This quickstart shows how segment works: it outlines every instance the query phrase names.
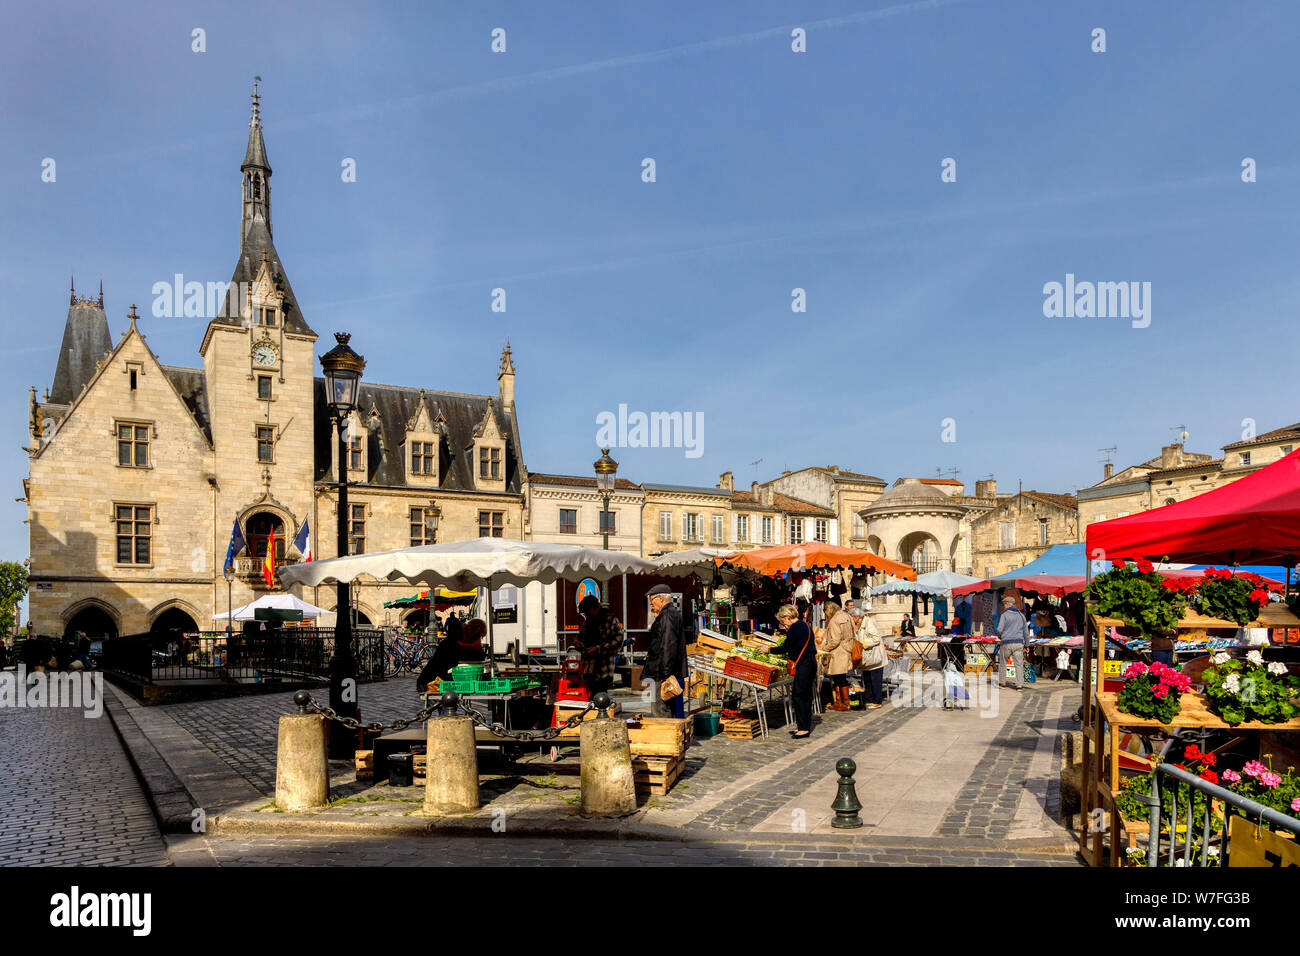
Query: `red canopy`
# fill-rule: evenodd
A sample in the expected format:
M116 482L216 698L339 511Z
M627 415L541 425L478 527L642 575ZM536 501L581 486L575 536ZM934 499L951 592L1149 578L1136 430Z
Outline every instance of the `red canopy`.
M1300 554L1300 449L1254 473L1222 487L1187 500L1134 515L1088 525L1086 539L1088 556L1095 558L1138 558L1194 563L1295 565Z
M1016 591L1052 595L1060 597L1070 593L1081 593L1085 587L1085 578L1081 575L1037 575L1015 579Z

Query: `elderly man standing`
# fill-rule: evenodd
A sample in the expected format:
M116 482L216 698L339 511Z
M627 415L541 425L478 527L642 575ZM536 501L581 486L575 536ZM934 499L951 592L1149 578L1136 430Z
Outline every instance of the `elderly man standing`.
M655 682L651 692L651 717L680 717L684 693L669 701L663 701L660 692L664 682L672 675L684 691L686 664L685 644L681 612L673 603L670 588L660 583L651 588L648 593L652 613L656 616L650 629L648 653L643 675Z
M1023 691L1024 669L1024 647L1028 630L1024 615L1019 609L1014 598L1008 596L1003 599L1003 610L998 623L998 635L999 639L998 656L999 681L1001 686L1008 686L1005 677L1005 669L1008 659L1014 659L1015 667L1015 689Z

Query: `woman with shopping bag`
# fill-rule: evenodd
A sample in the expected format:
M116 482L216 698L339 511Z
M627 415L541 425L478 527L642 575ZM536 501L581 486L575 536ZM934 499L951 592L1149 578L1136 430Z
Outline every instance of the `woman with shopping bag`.
M887 658L886 649L883 639L878 632L869 613L864 613L855 637L862 649L862 658L860 666L863 675L865 708L870 710L879 709L883 706L883 677ZM864 611L870 612L869 602Z
M794 739L806 739L811 736L814 685L817 673L816 648L812 630L807 623L801 620L795 606L783 605L776 614L778 628L785 634L785 640L771 653L787 657L793 679L791 694L797 729L790 734Z
M824 606L827 617L825 636L819 648L828 655L827 674L831 678L835 700L826 708L835 711L846 711L850 709L849 698L848 673L853 667L853 655L854 629L851 616L835 602L827 601Z

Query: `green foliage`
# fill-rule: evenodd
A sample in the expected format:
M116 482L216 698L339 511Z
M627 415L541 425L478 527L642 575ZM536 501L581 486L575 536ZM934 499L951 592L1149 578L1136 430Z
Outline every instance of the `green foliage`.
M27 568L23 564L16 562L0 562L0 634L8 634L14 625L17 605L28 591L29 579Z
M1155 719L1166 725L1181 712L1180 695L1176 690L1166 687L1166 696L1158 698L1153 689L1161 683L1154 675L1148 673L1127 679L1120 691L1117 700L1117 707L1125 713L1144 718Z
M1204 816L1207 798L1206 794L1168 776L1163 776L1161 782L1162 796L1161 819L1161 832L1167 834L1171 826L1174 807L1178 807L1178 826L1185 829L1188 797L1192 796L1194 831L1198 835ZM1150 818L1150 808L1138 799L1138 795L1150 796L1152 788L1152 773L1144 772L1123 778L1121 782L1121 791L1115 801L1121 815L1125 821L1148 823ZM1211 813L1211 834L1221 833L1223 827L1223 817L1218 813ZM1171 789L1176 790L1176 797L1170 794Z
M1144 639L1166 634L1174 629L1183 616L1186 606L1185 595L1164 587L1162 577L1153 571L1143 571L1134 565L1114 568L1099 575L1090 582L1085 592L1086 599L1094 604L1101 615L1118 618L1130 627L1135 628Z
M1257 721L1270 724L1288 721L1300 712L1294 701L1300 691L1300 678L1284 674L1271 674L1257 652L1251 651L1246 660L1228 659L1221 652L1212 658L1213 665L1203 672L1204 692L1210 710L1231 726L1247 721Z
M1243 627L1255 618L1262 604L1249 598L1257 590L1254 585L1239 577L1207 578L1197 587L1196 600L1199 611L1207 616L1233 621Z

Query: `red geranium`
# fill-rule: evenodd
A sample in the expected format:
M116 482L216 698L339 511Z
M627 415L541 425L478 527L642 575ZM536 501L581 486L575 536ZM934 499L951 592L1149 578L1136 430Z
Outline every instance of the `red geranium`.
M1217 755L1210 753L1202 753L1199 759L1202 764L1208 767L1213 767L1217 765Z
M1202 755L1198 745L1193 743L1187 745L1184 752L1184 756L1190 760L1198 760Z
M1111 560L1112 567L1117 569L1125 567L1126 561L1123 559L1116 558Z
M1203 768L1199 775L1202 778L1213 784L1219 784L1219 779L1217 773L1209 768Z
M1143 574L1149 574L1154 571L1154 567L1152 563L1144 559L1139 559L1136 563L1138 571Z

